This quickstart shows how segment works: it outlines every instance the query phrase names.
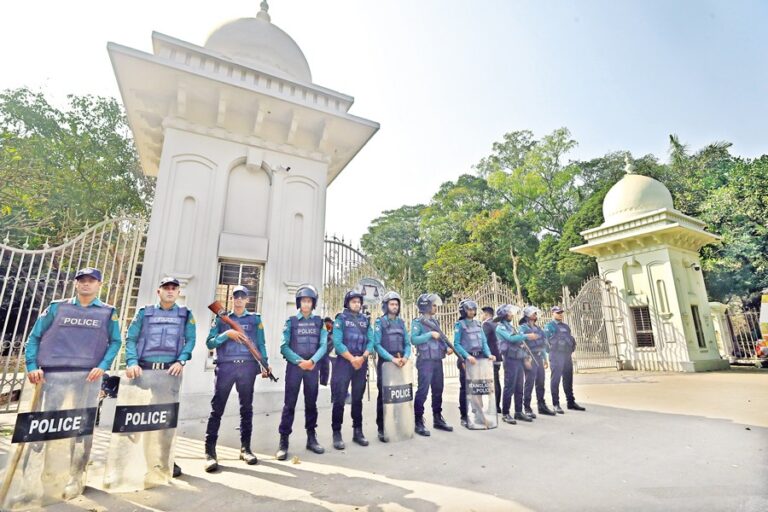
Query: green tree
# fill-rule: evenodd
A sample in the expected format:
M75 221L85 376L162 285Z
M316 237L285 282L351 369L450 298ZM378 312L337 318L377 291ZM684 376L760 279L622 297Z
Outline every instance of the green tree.
M530 132L513 132L506 135L503 143L494 144L494 154L480 161L476 167L478 174L488 176L488 182L515 211L534 214L535 229L560 234L566 221L576 208L579 200L578 185L578 166L564 162L566 155L577 145L566 128L560 128L536 141L532 139Z
M38 242L48 238L54 243L83 230L86 225L96 223L106 216L124 214L147 215L154 191L154 180L142 174L124 113L116 99L90 96L68 96L68 109L62 110L52 105L42 93L21 88L0 92L0 232L9 232L15 240L27 237Z
M408 293L410 289L422 289L426 284L426 274L423 268L426 262L425 245L422 240L420 232L421 213L424 208L423 204L414 206L404 206L395 210L386 211L379 217L374 219L361 240L361 245L373 264L383 275L389 288L399 290L401 294Z
M499 209L480 213L473 221L474 228L470 239L482 248L478 255L479 261L489 270L496 273L505 283L513 283L520 303L524 300L523 282L527 282L531 275L534 258L539 243L530 220L517 214L507 205Z
M479 245L471 243L461 244L451 241L442 245L435 256L426 263L425 268L427 272L427 286L429 290L437 293L444 297L449 297L456 294L464 294L471 293L488 280L490 274L484 266L477 261L477 254L480 249Z

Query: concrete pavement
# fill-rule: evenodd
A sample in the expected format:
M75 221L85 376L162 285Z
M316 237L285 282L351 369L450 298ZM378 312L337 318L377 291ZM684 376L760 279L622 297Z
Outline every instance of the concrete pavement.
M233 512L258 507L265 510L419 511L500 510L727 510L760 511L768 509L768 370L739 371L692 374L609 372L576 375L576 398L589 409L584 413L567 411L562 417L541 417L532 424L510 426L502 423L495 431L469 431L459 427L457 406L458 382L448 380L444 412L456 429L453 433L433 432L432 437L384 445L375 439L375 389L365 407L365 431L372 445L365 448L352 444L348 409L343 432L348 448L338 452L331 447L330 408L321 409L319 433L327 454L316 455L304 450L303 415L298 413L290 453L299 457L298 463L274 461L279 414L261 414L254 418L253 448L261 460L255 467L238 461L237 418L224 419L219 451L223 470L210 476L202 471L205 419L185 421L180 425L177 458L185 473L170 486L116 496L89 487L82 498L48 508L55 511L214 510ZM89 475L89 485L97 486L102 472L107 432L101 431Z

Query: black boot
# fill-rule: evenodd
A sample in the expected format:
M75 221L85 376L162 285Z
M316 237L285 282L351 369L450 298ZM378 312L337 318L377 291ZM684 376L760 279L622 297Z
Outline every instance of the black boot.
M258 459L251 451L250 447L250 443L243 443L241 447L239 459L244 461L248 465L254 465L258 463Z
M384 429L379 429L378 432L378 440L384 443L390 442L388 436L386 436L383 430Z
M307 441L306 448L311 451L317 454L324 454L324 448L319 444L317 440L316 432L313 428L312 430L307 430Z
M276 453L276 460L286 460L288 454L289 440L289 436L285 434L281 434L279 444L278 450Z
M514 419L519 421L528 422L532 422L532 420L527 414L520 412L516 412L514 415Z
M559 404L555 404L557 405L554 405L554 411L558 414L564 414L564 412L562 408L561 408Z
M535 413L534 414L530 406L525 406L524 409L524 413L532 419L534 419L537 417Z
M177 478L181 476L182 475L182 471L180 467L174 462L172 474L173 478Z
M554 416L556 415L555 411L554 411L547 406L546 402L543 401L538 403L538 410L539 414Z
M462 427L468 428L468 420L467 416L461 416L460 423Z
M333 447L338 450L344 450L345 448L345 444L342 438L342 436L340 431L333 431Z
M363 432L362 427L353 428L353 441L361 446L368 446L369 444L368 440L365 437Z
M218 470L218 464L215 446L215 443L211 443L207 442L205 449L205 471L210 473Z
M582 411L586 411L586 409L578 404L574 401L573 402L569 402L566 407L570 410Z
M453 427L447 424L447 423L440 413L434 416L433 421L433 428L444 431L449 432L453 432Z
M415 433L419 435L424 436L426 437L431 435L430 431L426 429L424 422L423 417L421 418L416 418L415 423Z
M504 421L506 423L514 425L517 423L515 419L509 414L507 413L502 416L502 421Z

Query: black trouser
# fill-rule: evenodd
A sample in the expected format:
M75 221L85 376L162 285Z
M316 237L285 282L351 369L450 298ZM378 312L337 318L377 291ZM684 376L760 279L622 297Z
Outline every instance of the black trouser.
M531 369L525 369L524 376L525 380L524 403L525 408L529 410L531 402L534 387L535 385L537 403L541 404L545 402L545 380L544 357L542 354L534 352Z
M442 397L444 386L443 359L429 359L417 358L418 389L415 396L414 407L414 411L416 420L423 420L424 410L427 395L431 389L431 402L433 418L441 416L442 410Z
M378 391L376 409L376 421L377 427L379 432L382 432L384 427L383 407L382 390L382 367L385 361L380 355L377 358L377 389Z
M285 383L285 395L279 431L280 435L291 435L295 412L295 408L302 384L303 388L305 411L305 430L316 430L318 414L317 406L319 369L317 365L310 371L303 370L296 364L288 363L286 368Z
M495 401L497 412L501 412L502 386L501 388L500 372L502 364L502 361L496 360L493 365L494 375Z
M503 359L504 369L504 383L502 407L502 412L504 415L509 414L513 395L514 395L514 407L516 413L521 413L523 409L524 375L524 365L522 359L515 359L505 355Z
M331 382L332 402L332 431L340 431L343 423L343 418L346 394L351 382L351 414L353 428L362 428L362 399L365 392L367 377L367 358L360 369L355 369L350 362L343 357L337 356L332 372Z
M562 378L563 386L567 401L570 404L575 402L573 391L573 364L572 357L570 352L552 352L550 356L551 382L551 392L553 405L559 405L559 391L561 376Z
M206 447L214 446L217 442L221 419L231 390L234 384L238 394L240 405L240 436L242 445L250 445L252 429L253 411L253 395L255 379L260 372L260 366L254 358L243 362L219 362L215 369L215 392L211 402L212 409L208 421L206 432Z
M459 397L459 409L461 417L464 418L467 416L466 382L466 372L465 368L466 362L458 358L457 359L457 367L459 371L459 380L460 384ZM497 386L498 384L498 370L494 365L494 370ZM486 357L481 353L479 354L471 354L477 359ZM500 390L498 390L496 396L497 408L498 410L498 405Z

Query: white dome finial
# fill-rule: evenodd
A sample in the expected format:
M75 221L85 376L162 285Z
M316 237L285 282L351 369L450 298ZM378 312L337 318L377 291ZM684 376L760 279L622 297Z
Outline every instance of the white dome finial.
M625 153L625 174L634 174L635 170L635 165L631 162L630 157L628 152L626 155Z
M260 4L260 10L256 17L265 21L271 22L271 18L268 13L269 7L267 0L262 0Z

